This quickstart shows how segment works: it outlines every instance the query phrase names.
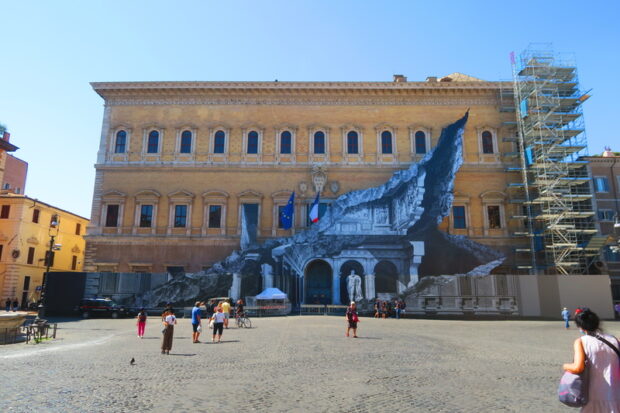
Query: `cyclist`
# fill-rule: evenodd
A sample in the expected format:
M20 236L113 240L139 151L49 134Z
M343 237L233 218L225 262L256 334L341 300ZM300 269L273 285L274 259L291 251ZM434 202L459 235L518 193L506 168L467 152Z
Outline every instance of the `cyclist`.
M236 313L235 314L236 318L238 318L242 316L245 316L244 307L244 303L242 299L239 299L236 303L236 310L235 308Z

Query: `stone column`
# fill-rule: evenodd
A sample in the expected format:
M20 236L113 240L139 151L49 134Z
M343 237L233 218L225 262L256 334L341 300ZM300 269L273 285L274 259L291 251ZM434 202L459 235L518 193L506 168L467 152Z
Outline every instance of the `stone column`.
M340 299L340 274L336 272L335 271L333 275L332 292L332 304L335 305L339 305L341 304Z
M229 295L235 302L240 298L241 279L241 275L238 273L233 273L232 278L232 282L231 287L229 291Z
M370 273L365 275L365 282L366 298L368 301L372 301L376 298L375 291L375 277L374 273Z
M423 241L410 241L412 248L412 253L410 265L409 270L410 279L407 285L408 288L412 287L419 281L418 268L425 253ZM400 291L400 282L399 284L399 293Z

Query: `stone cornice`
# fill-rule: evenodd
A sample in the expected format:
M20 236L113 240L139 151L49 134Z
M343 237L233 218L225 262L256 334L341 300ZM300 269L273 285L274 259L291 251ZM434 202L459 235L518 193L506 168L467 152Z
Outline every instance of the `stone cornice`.
M299 105L488 105L497 104L496 91L503 87L512 87L507 82L409 82L405 83L383 82L94 82L90 85L105 100L107 105L169 105L174 104L201 105L205 104L226 105L246 104Z

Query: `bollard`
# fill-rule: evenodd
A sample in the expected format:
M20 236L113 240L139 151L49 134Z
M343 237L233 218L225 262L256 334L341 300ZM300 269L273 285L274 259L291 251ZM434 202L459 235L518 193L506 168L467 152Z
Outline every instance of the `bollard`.
M57 323L54 324L53 333L53 339L57 338L56 337L57 325Z

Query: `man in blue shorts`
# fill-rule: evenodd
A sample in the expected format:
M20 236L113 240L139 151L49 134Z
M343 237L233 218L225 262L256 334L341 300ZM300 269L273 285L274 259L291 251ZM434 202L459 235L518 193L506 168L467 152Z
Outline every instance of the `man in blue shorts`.
M201 343L198 339L200 334L199 328L201 325L201 302L197 301L192 309L192 317L191 321L193 330L193 343Z

